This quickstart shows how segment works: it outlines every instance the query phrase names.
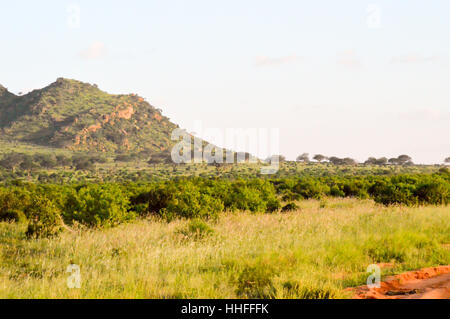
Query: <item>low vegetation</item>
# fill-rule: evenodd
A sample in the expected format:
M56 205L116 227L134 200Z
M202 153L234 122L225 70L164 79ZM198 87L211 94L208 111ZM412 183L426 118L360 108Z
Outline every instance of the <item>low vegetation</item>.
M15 95L0 87L0 298L331 298L346 297L343 288L365 283L367 265L374 263L393 263L390 272L449 263L450 222L448 204L450 200L450 174L446 165L415 165L408 154L389 159L371 157L362 164L349 157L342 158L317 154L311 160L308 153L300 154L295 161L287 161L284 156L255 159L251 154L225 151L222 157L233 156L235 165L211 162L217 151L197 163L173 164L170 151L176 142L170 137L178 126L137 94L113 95L100 91L96 85L60 78L49 86L23 95ZM81 289L69 289L66 284L68 265L80 265L83 283ZM279 170L272 175L265 175L260 171L274 162L279 162ZM191 155L206 147L208 141L198 140Z
M0 189L0 220L7 221L11 220L28 223L27 235L38 237L55 236L63 225L70 227L75 224L96 228L111 227L134 220L138 217L155 216L169 221L181 218L217 219L221 213L244 211L255 213L274 213L280 211L287 212L297 209L295 202L307 199L321 199L325 197L350 197L362 199L372 198L376 203L387 205L399 204L408 206L429 205L448 205L450 198L450 173L443 171L437 174L428 175L424 174L388 176L343 177L329 176L316 178L260 179L213 180L200 178L178 179L170 181L150 183L95 183L68 185L48 184L39 184L16 182Z
M27 227L24 223L0 223L0 298L314 298L346 298L345 288L364 284L368 276L367 267L374 263L389 263L392 267L382 269L383 276L423 267L450 264L450 250L444 245L450 243L450 210L445 206L410 207L379 205L370 200L330 198L318 200L312 199L298 202L298 210L268 214L259 213L251 214L242 212L221 214L216 220L176 219L170 222L160 218L149 217L113 228L91 230L80 226L53 238L28 239L25 234ZM70 264L77 264L81 270L81 289L68 289L67 279L71 274L65 272Z

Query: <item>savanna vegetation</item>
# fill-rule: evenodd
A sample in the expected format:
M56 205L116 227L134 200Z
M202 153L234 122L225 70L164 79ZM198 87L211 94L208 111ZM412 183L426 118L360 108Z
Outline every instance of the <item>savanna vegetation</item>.
M207 159L198 163L174 164L171 159L172 131L178 127L157 109L135 94L112 95L98 89L96 85L60 78L49 86L23 95L15 95L0 85L0 298L347 298L344 288L365 283L367 266L373 263L388 263L392 266L382 274L449 263L450 223L450 173L445 165L414 165L411 156L370 158L362 164L348 157L300 154L294 162L279 155L279 170L268 176L262 172L275 158L249 160L254 158L250 153L233 153L236 164L213 163ZM72 264L81 266L82 289L68 289L66 267ZM199 141L203 148L207 141Z
M281 161L279 171L272 175L261 175L261 169L266 163L168 165L163 155L138 158L126 155L56 151L36 147L33 151L7 150L0 157L0 297L9 298L338 298L350 297L344 288L365 283L367 266L373 263L388 263L391 267L383 270L383 275L429 266L449 264L450 174L445 166L421 166L398 162L370 161L363 164L350 163L349 159L338 160L324 156L313 163L304 155L295 162ZM81 266L82 289L68 289L66 268L72 264Z
M307 199L320 199L328 197L349 197L363 199L371 199L378 204L389 205L398 204L408 206L431 205L448 205L450 198L450 175L447 169L431 175L423 174L409 174L390 176L356 176L346 177L340 176L306 177L278 179L236 179L232 180L193 178L182 178L166 181L147 183L91 183L67 185L59 184L38 184L13 181L0 188L0 220L9 221L24 221L28 223L27 237L43 237L55 235L74 224L79 224L90 227L111 227L134 220L139 217L156 216L168 221L181 218L217 219L219 215L225 212L247 211L254 213L274 213L280 211L287 211L299 201Z
M57 237L32 239L26 236L27 223L0 223L0 298L6 298L346 298L351 296L344 288L365 284L368 274L365 269L372 263L386 263L390 266L382 270L382 276L419 268L450 263L450 251L446 245L450 242L450 212L447 206L383 206L368 200L341 198L324 198L299 201L295 210L288 212L259 213L231 212L221 213L216 219L174 219L170 221L151 215L133 220L114 228L87 228L79 224ZM70 264L80 265L81 289L67 288L67 279L72 274L65 272Z

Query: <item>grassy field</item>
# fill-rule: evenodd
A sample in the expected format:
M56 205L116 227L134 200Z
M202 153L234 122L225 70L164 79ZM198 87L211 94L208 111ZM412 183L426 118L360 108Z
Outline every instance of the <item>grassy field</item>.
M58 239L25 240L25 225L0 223L0 298L347 298L343 288L365 284L367 276L366 269L372 263L394 263L392 268L383 269L383 276L423 267L450 264L450 251L446 245L450 243L450 207L386 207L377 205L372 202L353 199L328 199L320 201L310 200L299 203L300 211L282 214L252 214L248 213L226 214L213 222L179 220L169 223L155 219L141 220L112 229L67 231ZM68 289L66 279L71 275L65 271L71 263L81 267L81 289Z

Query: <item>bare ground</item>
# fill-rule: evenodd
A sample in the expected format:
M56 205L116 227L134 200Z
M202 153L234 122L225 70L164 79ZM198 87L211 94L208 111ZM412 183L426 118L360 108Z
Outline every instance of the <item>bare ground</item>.
M390 277L381 283L381 287L370 289L366 286L357 287L352 289L355 293L354 298L357 299L450 299L450 265L446 266L427 268L417 271L413 271Z

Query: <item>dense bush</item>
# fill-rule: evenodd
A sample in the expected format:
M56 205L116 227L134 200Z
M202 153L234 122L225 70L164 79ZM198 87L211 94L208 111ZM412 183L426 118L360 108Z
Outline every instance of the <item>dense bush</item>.
M449 202L450 198L450 187L449 183L445 183L445 181L437 178L432 180L423 182L419 184L415 192L416 197L417 196L419 203L424 204L441 205L445 204L446 206Z
M309 199L314 198L319 199L326 195L330 193L330 188L327 184L323 183L318 180L307 178L309 179L303 179L298 182L294 187L294 191L302 197L300 198Z
M106 227L113 226L131 220L135 218L135 213L129 210L129 198L125 196L121 188L117 185L103 184L105 185L93 184L74 189L70 192L66 201L64 215L64 219L69 222L76 221L86 225L99 227L102 226Z
M63 222L61 216L61 212L51 200L45 197L41 196L35 196L32 201L30 205L26 208L26 215L28 216L29 222L26 234L29 238L51 237L56 235L62 231Z
M283 212L287 212L296 211L300 209L298 205L294 203L289 203L284 206L283 207L281 211Z
M225 190L219 189L221 191L219 194L224 202L226 209L233 211L241 210L255 212L273 212L279 209L281 205L277 197L275 187L268 181L255 179L248 181L241 180L234 182Z
M216 218L222 211L244 211L265 213L298 210L295 201L308 198L321 199L327 196L342 197L371 198L377 202L386 205L447 205L450 200L450 174L443 170L435 174L410 174L387 176L341 176L303 177L284 179L239 179L235 180L194 178L188 179L182 178L164 182L144 183L114 183L74 185L40 184L12 182L0 188L0 221L14 221L29 222L28 235L32 237L52 236L59 232L62 220L69 225L76 221L85 225L97 227L109 227L132 220L139 216L151 214L170 220L177 218L203 219Z
M152 213L156 213L168 219L172 219L177 217L188 218L215 218L220 212L224 210L224 205L219 199L212 196L193 183L188 181L184 181L175 185L169 183L153 188L149 195L149 211Z
M438 175L426 176L416 176L405 175L401 176L396 176L389 178L383 178L375 182L369 190L370 195L374 198L375 201L386 205L395 204L413 205L422 204L440 205L449 203L450 197L450 181L448 177L442 177Z
M376 202L386 205L399 204L411 205L415 205L418 203L417 199L414 195L414 185L409 184L405 183L394 183L387 181L378 181L371 187L370 192Z
M215 180L194 179L192 180L182 180L158 184L147 194L149 202L149 212L154 213L171 218L177 217L190 218L215 218L221 212L225 210L232 211L271 212L279 210L281 206L274 187L270 182L256 179L248 181L240 180L232 182Z
M214 231L204 220L200 219L192 219L189 223L185 228L179 230L178 233L182 234L185 238L196 239L194 240L202 239L211 235L215 232Z
M27 189L16 187L7 189L5 188L0 188L0 221L26 221L25 209L31 204L31 194Z
M249 265L245 267L241 271L237 279L237 287L236 292L238 296L251 299L271 299L275 298L276 290L273 284L273 278L276 274L273 268L264 263L258 262L253 265Z

